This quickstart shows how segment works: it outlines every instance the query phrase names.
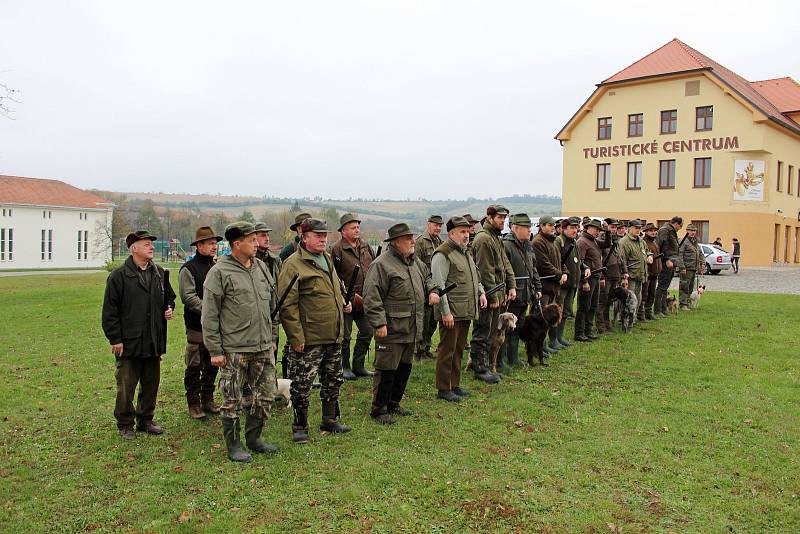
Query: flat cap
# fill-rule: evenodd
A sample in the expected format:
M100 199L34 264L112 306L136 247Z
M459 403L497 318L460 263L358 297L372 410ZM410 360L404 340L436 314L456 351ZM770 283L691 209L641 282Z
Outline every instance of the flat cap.
M343 227L347 224L351 222L356 222L360 223L363 222L351 213L346 213L340 218L338 231L341 231Z
M584 226L588 224L592 219L590 217L586 216L584 216L581 220L581 221Z
M431 215L426 222L438 224L443 224L444 222L442 216L438 215Z
M465 219L471 224L473 225L479 222L478 220L474 219L474 217L470 214L469 213L462 216Z
M619 225L620 223L621 222L617 219L613 217L608 217L604 219L605 222L610 225Z
M689 231L696 231L697 229L695 225L691 223L687 225L686 230Z
M328 229L327 222L319 219L313 218L307 218L300 224L300 228L303 233L308 232L327 233L331 230Z
M272 230L271 228L267 227L266 223L260 221L255 223L255 231L258 232L271 232Z
M629 221L628 224L629 227L637 227L642 228L643 224L641 220L637 218L636 218Z
M221 236L216 235L212 228L209 226L204 226L197 229L196 232L194 241L190 243L190 246L196 246L198 242L204 241L208 239L216 239L217 243L223 239Z
M525 213L520 213L510 216L510 224L514 224L519 226L528 227L532 227L532 222L529 216Z
M392 226L388 229L388 238L383 241L388 242L396 238L409 235L414 235L406 223L399 223Z
M294 231L303 221L311 217L312 216L308 213L300 213L295 217L295 221L294 224L290 225L290 229Z
M502 205L498 204L493 204L488 206L486 212L486 216L501 215L509 215L509 210Z
M458 216L454 216L449 219L446 225L446 228L448 232L457 227L471 227L472 225L463 217Z
M128 234L125 240L127 248L130 248L132 244L138 241L143 240L149 240L154 241L158 239L156 236L152 235L149 231L145 230L138 230Z
M555 218L549 215L542 216L539 220L538 226L540 227L548 224L555 225Z
M255 233L255 225L246 221L236 221L226 227L224 234L227 241L231 242L251 234Z
M572 216L574 217L571 217L565 218L561 220L561 225L562 227L566 227L571 225L578 226L581 224L581 219L578 217Z

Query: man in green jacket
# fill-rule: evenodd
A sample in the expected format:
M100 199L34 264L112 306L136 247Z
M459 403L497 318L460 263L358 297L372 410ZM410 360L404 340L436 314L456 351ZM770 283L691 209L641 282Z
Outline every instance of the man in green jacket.
M295 274L299 277L288 292L280 312L281 322L291 347L288 358L291 398L294 415L292 438L295 443L308 443L308 415L309 397L314 379L319 372L321 385L320 394L322 405L322 423L319 430L337 433L349 432L351 428L340 423L339 390L344 380L341 359L341 343L343 335L343 314L352 312L352 304L343 302L343 286L334 268L333 259L325 250L329 230L326 222L315 218L308 218L300 224L301 239L298 251L285 262L278 281L279 294L283 295Z
M647 276L647 266L652 263L653 259L641 235L641 231L643 224L640 219L629 220L627 234L620 239L618 247L621 257L625 263L628 276L628 289L636 295L638 304L637 316L639 321L645 321L642 288Z
M478 319L473 324L471 347L471 358L475 379L490 383L500 382L500 376L490 371L488 359L489 349L498 332L497 326L502 306L516 298L516 287L514 273L501 241L501 233L508 215L508 209L501 205L490 205L487 209L487 216L482 229L476 233L471 252L480 276L481 283L487 291L501 284L506 284L487 298L488 304L487 308L480 311Z
M469 240L470 223L462 217L451 217L447 224L448 239L436 249L432 261L432 275L434 286L441 290L452 284L456 284L454 289L441 297L439 304L434 307L435 316L440 323L440 339L437 356L435 381L438 398L451 402L457 402L471 394L460 387L462 354L466 343L470 322L478 318L480 310L486 309L487 301L479 273L471 256L466 251Z
M201 320L204 342L211 356L211 364L220 367L220 390L224 398L220 411L225 441L229 457L232 461L249 462L253 457L242 448L240 440L240 413L246 411L245 435L247 447L257 453L275 452L278 448L261 440L264 421L269 418L275 391L275 354L278 332L273 326L270 314L274 282L265 264L256 258L257 242L254 225L245 221L239 221L227 226L224 234L231 247L231 254L221 257L209 271L204 282ZM249 407L244 404L244 384L249 386Z
M689 303L690 295L694 289L696 275L698 271L702 274L705 266L705 261L700 249L696 235L696 228L693 223L686 226L687 235L682 241L679 248L681 263L679 290L679 302L681 311L690 311Z
M539 230L532 240L532 245L536 255L536 267L540 277L547 277L542 280L542 296L541 303L542 307L557 301L561 287L568 282L568 273L561 261L556 243L555 224L555 219L550 215L539 218ZM544 346L544 351L547 355L552 354L561 349L562 345L557 340L557 329L551 327L548 331L549 343Z
M587 266L582 263L579 257L576 239L581 220L578 216L561 219L561 232L555 241L561 263L567 271L568 275L567 282L561 287L556 302L562 307L562 320L557 329L557 341L563 348L572 345L564 338L564 333L566 321L575 316L574 305L576 294L582 278L589 279L591 273Z
M661 317L666 317L668 313L666 301L670 284L674 275L674 269L680 269L680 258L679 245L677 233L681 228L683 224L683 219L679 216L675 216L669 221L664 223L657 233L656 241L662 255L663 267L659 274L655 300L655 315Z
M443 224L443 218L439 215L431 215L427 222L426 231L418 236L415 243L415 256L421 260L430 271L431 265L432 257L436 249L442 242L440 235ZM415 358L420 361L433 359L431 352L431 340L436 330L437 325L432 308L426 308L425 315L425 325L422 342L417 345Z
M439 302L438 294L433 292L434 286L428 270L422 261L414 256L414 242L413 233L405 222L389 227L386 252L373 261L364 282L364 311L367 319L374 330L376 341L375 369L371 418L382 424L394 424L393 414L403 416L412 413L400 405L411 372L415 345L422 340L426 304L435 305Z

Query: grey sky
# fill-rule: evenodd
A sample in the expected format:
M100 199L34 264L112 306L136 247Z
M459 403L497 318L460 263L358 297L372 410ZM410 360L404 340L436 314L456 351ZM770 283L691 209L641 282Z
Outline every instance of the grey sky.
M489 197L517 193L561 195L561 149L553 137L600 81L676 36L749 80L800 74L800 9L795 1L759 3L754 13L751 2L581 2L423 1L138 2L50 2L1 0L0 14L0 80L22 91L15 122L0 118L0 174L60 178L81 187L124 191L211 192L289 196L427 198Z

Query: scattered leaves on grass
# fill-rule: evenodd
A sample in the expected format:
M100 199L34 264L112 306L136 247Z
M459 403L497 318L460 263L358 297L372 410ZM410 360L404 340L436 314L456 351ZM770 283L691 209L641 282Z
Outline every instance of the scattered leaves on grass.
M216 443L211 445L212 449L216 450L221 448L221 445Z
M661 431L667 433L665 432L669 432L669 428L666 426L665 426L661 428Z
M312 499L308 501L308 506L313 507L315 507L316 506L318 501L314 499Z
M173 472L177 473L181 473L184 471L183 467L178 465L179 466L175 466L172 468Z
M524 426L524 422L520 420L516 420L515 422L514 420L514 424L517 428L521 428Z
M618 533L622 533L622 528L619 526L613 523L609 523L608 522L607 527L610 532Z
M532 449L528 447L529 448L525 448L523 451L524 454L530 454L532 451Z
M128 452L127 455L127 459L129 462L133 462L136 461L136 457L132 452Z
M188 522L190 518L190 515L188 511L184 511L179 515L177 519L178 523L183 524Z

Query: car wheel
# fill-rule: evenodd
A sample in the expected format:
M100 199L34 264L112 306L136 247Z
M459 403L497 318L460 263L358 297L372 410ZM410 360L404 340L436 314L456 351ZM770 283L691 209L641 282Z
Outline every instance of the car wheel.
M706 263L705 270L706 273L710 273L715 274L711 267L712 266L708 263Z
M712 275L717 275L722 271L718 269L716 270L712 270L710 271Z

